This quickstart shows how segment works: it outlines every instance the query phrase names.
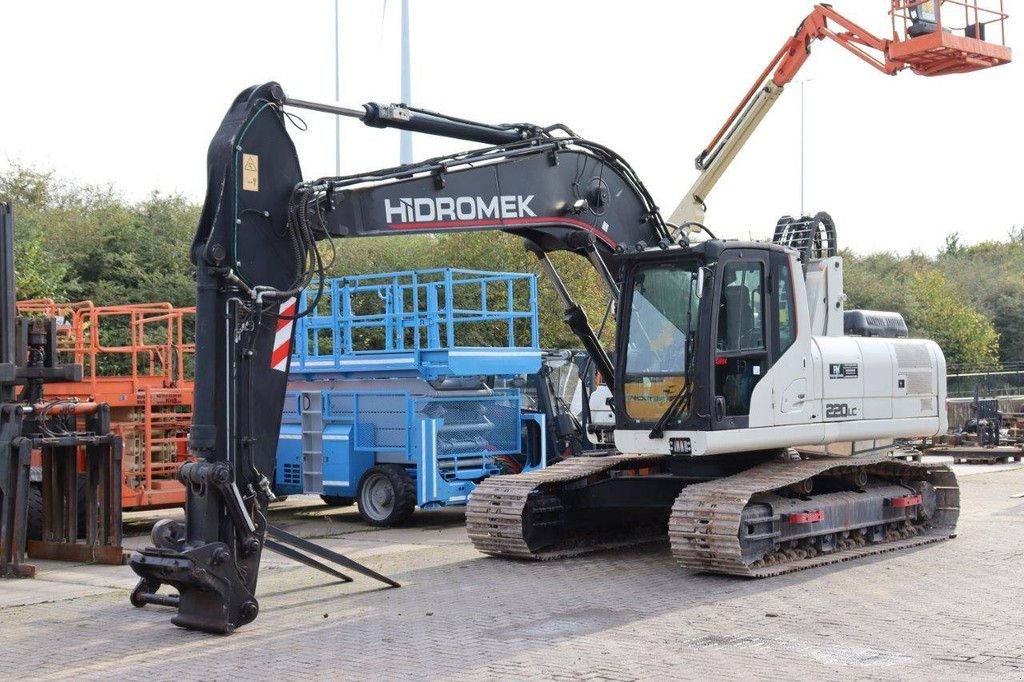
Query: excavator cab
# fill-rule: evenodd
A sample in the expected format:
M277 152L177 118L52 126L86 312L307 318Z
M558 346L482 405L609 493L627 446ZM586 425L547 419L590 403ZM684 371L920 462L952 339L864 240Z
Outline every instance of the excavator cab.
M634 255L624 267L617 353L626 360L618 368L616 405L618 429L649 429L658 432L668 429L713 430L745 428L751 424L751 400L755 389L773 365L796 341L796 328L792 252L773 244L711 240L688 247L654 250Z

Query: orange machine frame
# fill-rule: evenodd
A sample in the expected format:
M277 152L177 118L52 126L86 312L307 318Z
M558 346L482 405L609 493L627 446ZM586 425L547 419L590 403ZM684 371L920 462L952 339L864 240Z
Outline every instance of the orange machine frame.
M124 440L122 502L124 510L184 505L185 489L175 478L177 470L188 457L187 438L193 401L193 382L188 365L194 352L194 341L185 342L185 319L195 314L195 308L176 308L168 303L97 306L91 302L57 303L49 299L35 299L17 303L20 314L56 317L60 326L58 345L63 360L83 365L83 379L78 382L56 383L47 385L47 397L80 399L108 403L111 407L112 430ZM109 337L115 330L128 337L111 343Z

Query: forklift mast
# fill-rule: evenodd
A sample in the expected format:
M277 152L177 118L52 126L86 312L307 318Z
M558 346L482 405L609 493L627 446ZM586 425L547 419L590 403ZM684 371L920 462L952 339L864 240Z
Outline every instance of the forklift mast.
M0 202L0 577L34 577L35 567L25 562L28 534L30 471L34 452L41 459L41 537L27 548L33 558L122 563L120 510L122 438L110 431L110 405L89 400L50 398L44 391L47 384L82 380L82 365L63 363L58 348L59 323L54 317L18 316L16 305L13 210L9 204ZM85 505L79 504L78 465L81 456L86 472L81 486ZM84 533L84 542L79 542L80 528Z

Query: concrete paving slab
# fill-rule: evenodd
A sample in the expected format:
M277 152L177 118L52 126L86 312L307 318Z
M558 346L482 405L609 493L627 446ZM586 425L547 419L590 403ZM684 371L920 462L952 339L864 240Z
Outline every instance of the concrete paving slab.
M974 473L962 479L964 509L957 539L934 546L758 581L692 574L678 568L664 544L611 552L566 561L516 562L480 556L468 542L457 513L409 529L367 530L346 519L322 542L403 583L400 589L385 589L363 576L345 585L281 557L265 554L259 589L261 617L227 638L173 628L167 608L133 609L126 601L132 575L127 567L47 566L42 580L0 583L0 622L16 626L0 628L0 678L212 678L467 679L625 680L642 679L1018 679L1024 677L1020 584L1024 574L1024 501L1010 497L1024 489L1024 469ZM312 505L299 505L271 515L307 534L322 521L302 519ZM41 641L60 641L41 654Z
M56 602L88 596L108 593L117 589L107 585L92 585L85 581L56 581L37 578L6 581L0 583L0 615L8 608L34 604ZM0 671L4 665L0 663Z

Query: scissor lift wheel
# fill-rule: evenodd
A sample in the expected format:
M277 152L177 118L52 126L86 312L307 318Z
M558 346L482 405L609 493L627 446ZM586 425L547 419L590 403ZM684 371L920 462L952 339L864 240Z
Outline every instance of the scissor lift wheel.
M372 525L385 527L399 525L408 520L415 508L416 498L413 480L404 468L396 465L378 465L368 469L361 479L358 490L358 510L363 519Z

